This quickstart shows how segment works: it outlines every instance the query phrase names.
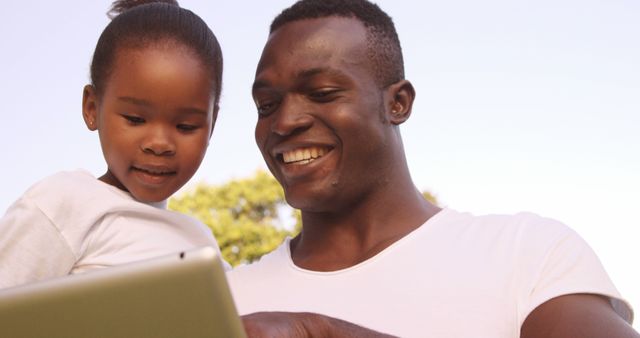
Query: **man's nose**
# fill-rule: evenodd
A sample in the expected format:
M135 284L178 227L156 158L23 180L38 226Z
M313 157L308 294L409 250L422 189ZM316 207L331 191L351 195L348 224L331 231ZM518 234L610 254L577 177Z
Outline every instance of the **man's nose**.
M278 110L273 113L273 119L271 125L271 130L272 132L281 136L286 136L300 132L310 128L313 123L313 116L310 114L309 107L302 102L304 98L286 97L282 101Z

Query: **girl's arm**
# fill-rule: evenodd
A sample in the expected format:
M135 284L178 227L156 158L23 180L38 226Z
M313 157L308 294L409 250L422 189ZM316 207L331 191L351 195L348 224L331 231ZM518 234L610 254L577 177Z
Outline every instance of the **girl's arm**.
M58 229L36 204L27 197L23 197L11 205L0 221L0 288L10 287L68 274L76 262L76 258L66 241Z

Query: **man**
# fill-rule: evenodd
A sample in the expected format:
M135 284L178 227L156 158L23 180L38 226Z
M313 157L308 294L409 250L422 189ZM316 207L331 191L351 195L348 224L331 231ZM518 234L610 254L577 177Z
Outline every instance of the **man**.
M302 0L282 12L272 23L270 35L257 68L253 92L259 115L255 133L256 141L271 172L283 186L288 203L302 211L302 233L256 263L230 272L229 279L241 315L269 310L283 312L259 313L244 317L249 334L271 336L371 336L384 333L407 337L640 337L630 326L631 310L621 299L592 250L572 231L558 222L525 213L512 216L473 216L432 205L424 199L411 180L398 127L410 117L415 92L410 82L405 80L401 48L391 19L381 9L365 0Z

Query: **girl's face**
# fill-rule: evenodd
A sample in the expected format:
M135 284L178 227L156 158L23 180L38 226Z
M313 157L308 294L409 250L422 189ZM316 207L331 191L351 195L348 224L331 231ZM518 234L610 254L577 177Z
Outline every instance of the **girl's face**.
M103 92L99 97L92 86L85 87L83 102L83 117L90 130L98 129L102 150L109 169L100 180L130 192L138 201L153 202L165 200L186 183L197 170L205 154L217 114L214 110L214 82L198 58L189 49L171 46L152 46L140 49L119 49L116 54L112 70L104 86Z

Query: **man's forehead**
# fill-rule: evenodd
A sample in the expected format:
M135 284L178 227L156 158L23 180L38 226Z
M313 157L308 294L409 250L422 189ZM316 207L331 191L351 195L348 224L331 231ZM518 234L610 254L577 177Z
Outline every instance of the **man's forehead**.
M265 48L281 48L283 44L292 47L302 44L308 49L333 47L340 48L344 48L344 46L354 46L362 44L366 41L366 30L363 24L358 20L354 18L331 16L322 18L304 19L298 20L285 24L276 30L270 35Z
M311 68L325 67L321 63L337 58L346 63L360 63L366 55L366 31L363 25L357 19L338 17L325 17L327 18L307 19L298 20L283 25L271 34L265 46L258 66L258 70L277 64L291 66L295 64L299 66L303 63L307 64Z

